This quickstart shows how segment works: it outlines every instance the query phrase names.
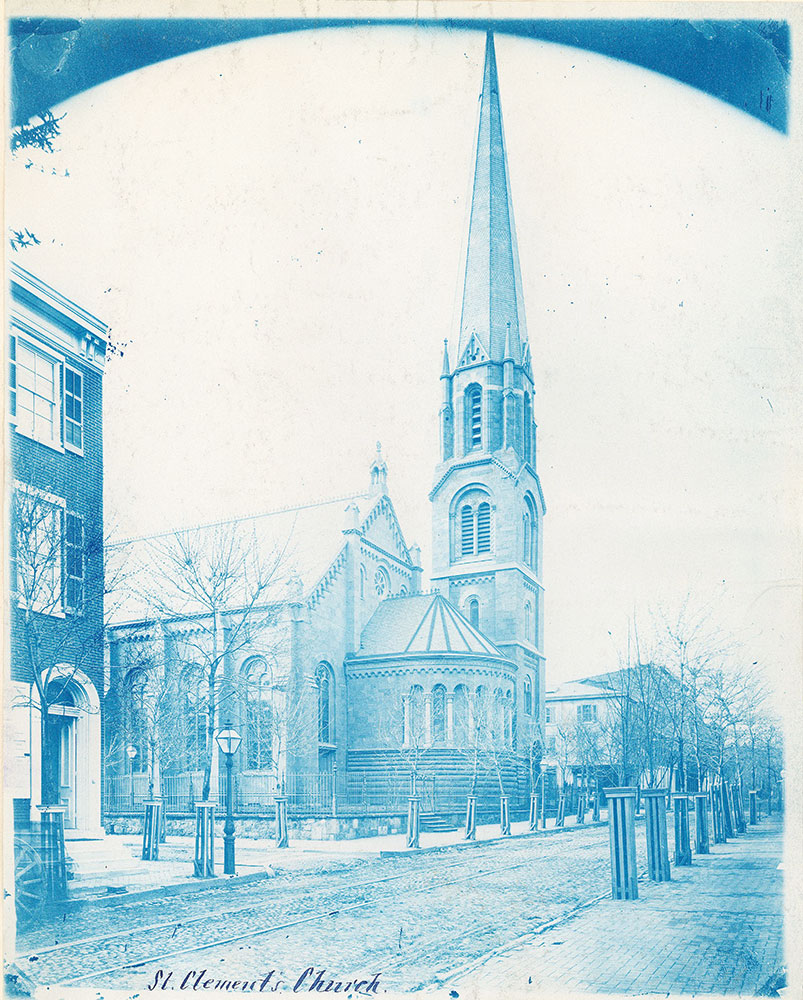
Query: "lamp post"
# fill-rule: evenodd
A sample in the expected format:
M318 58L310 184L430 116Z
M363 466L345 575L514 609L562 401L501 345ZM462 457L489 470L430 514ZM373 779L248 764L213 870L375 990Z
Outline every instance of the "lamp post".
M240 735L233 727L231 722L225 722L223 728L216 734L216 741L220 749L226 755L227 781L227 787L226 818L224 826L224 874L235 875L235 845L233 811L233 758L242 741Z
M129 760L130 788L131 809L134 810L134 771L133 773L134 760L138 753L137 748L132 745L129 745L126 752Z

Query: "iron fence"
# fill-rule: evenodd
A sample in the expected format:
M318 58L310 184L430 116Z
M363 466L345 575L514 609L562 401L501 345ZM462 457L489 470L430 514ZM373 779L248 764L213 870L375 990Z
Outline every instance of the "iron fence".
M274 773L245 773L233 774L233 810L238 815L273 815L277 794L286 796L289 815L300 816L364 815L406 811L411 788L410 776L404 775L376 775L368 773L303 773L290 775L282 786ZM105 779L105 814L110 817L142 812L146 800L155 794L145 774L109 776ZM203 800L203 772L161 776L159 795L163 801L166 815L192 815L196 803ZM434 777L418 777L415 791L421 798L422 812L433 812L438 804ZM222 805L226 802L226 771L219 775L217 794L209 796Z

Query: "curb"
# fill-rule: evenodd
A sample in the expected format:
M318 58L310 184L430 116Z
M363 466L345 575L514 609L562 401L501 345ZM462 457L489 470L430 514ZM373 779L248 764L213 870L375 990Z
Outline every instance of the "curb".
M115 905L121 902L136 901L152 898L164 898L203 891L209 889L230 888L273 877L273 873L265 871L236 876L221 876L159 886L141 890L118 892L112 892L102 896L91 896L66 900L58 909L62 912L70 912L90 907Z
M541 837L568 833L582 829L591 829L609 825L606 819L595 822L591 822L567 827L552 828L534 831L528 831L506 837L501 836L471 841L458 841L450 844L434 845L422 848L404 848L396 850L384 850L379 852L379 858L417 857L423 854L436 853L452 850L457 850L475 848L487 845L502 844L519 840L536 839Z

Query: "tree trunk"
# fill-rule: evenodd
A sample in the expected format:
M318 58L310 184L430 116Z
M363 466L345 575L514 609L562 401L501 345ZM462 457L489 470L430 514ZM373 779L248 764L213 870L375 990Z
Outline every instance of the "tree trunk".
M42 705L40 713L41 721L40 727L41 763L40 788L41 805L57 805L59 801L60 777L59 773L60 759L60 729L59 716L52 716L48 714L47 705Z

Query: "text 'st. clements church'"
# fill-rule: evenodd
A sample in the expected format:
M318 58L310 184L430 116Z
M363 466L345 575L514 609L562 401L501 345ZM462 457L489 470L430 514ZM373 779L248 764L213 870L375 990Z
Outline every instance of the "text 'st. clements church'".
M278 602L278 620L270 627L288 638L283 643L255 640L226 656L220 702L245 739L236 764L243 797L270 774L286 777L336 771L352 783L389 784L414 769L433 796L430 807L442 812L462 807L473 789L484 803L497 802L501 784L514 805L526 803L530 788L530 747L543 737L544 658L541 559L544 501L535 466L534 388L506 158L493 39L489 33L484 66L458 343L452 357L445 347L441 374L440 447L432 492L433 555L432 590L423 590L418 549L407 546L387 490L387 470L379 450L371 467L371 489L365 494L279 511L248 520L255 533L289 549L294 557L293 581ZM143 642L159 645L158 657L185 706L203 704L205 679L194 654L201 633L198 614L155 620L141 613L119 615L109 632L110 672L107 731L117 730L121 746L140 748L133 767L153 768L137 707L149 682L141 670ZM196 719L188 719L159 762L160 774L195 775L209 756L208 738ZM107 754L119 775L131 768L122 748Z

